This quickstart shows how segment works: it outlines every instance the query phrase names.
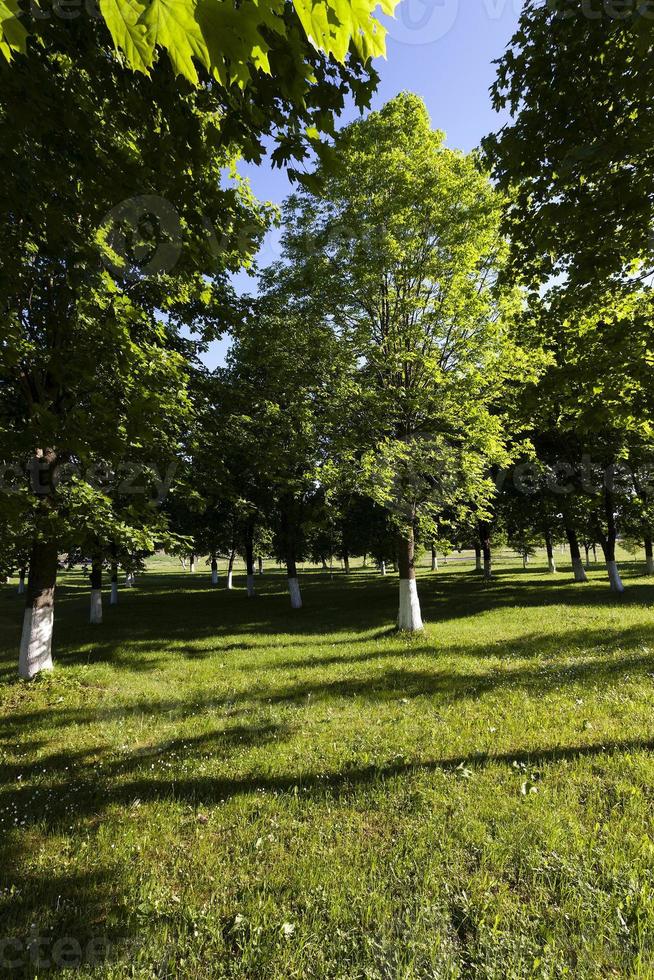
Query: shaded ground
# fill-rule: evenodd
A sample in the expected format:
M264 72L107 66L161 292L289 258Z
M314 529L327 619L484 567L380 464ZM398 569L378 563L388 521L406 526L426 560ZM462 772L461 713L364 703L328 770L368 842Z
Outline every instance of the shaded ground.
M280 575L265 574L258 599L211 588L204 569L194 577L165 569L142 578L98 628L87 625L87 589L80 573L64 577L58 597L55 674L30 686L14 681L21 606L11 586L0 590L0 975L39 976L82 960L77 976L334 978L495 977L653 977L654 847L652 843L654 645L653 584L640 577L641 565L625 565L626 596L613 598L599 570L585 586L573 585L569 571L550 577L540 568L500 567L491 586L459 563L420 578L426 632L412 641L393 632L397 581L358 569L351 576L305 575L305 610L291 614Z

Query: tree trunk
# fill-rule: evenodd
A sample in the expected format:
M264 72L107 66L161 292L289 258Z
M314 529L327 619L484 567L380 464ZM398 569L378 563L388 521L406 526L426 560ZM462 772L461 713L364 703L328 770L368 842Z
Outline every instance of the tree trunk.
M91 591L90 624L102 624L102 560L101 556L95 555L92 560L92 568L90 577Z
M263 559L261 555L258 558L258 574L261 575L263 574Z
M27 594L19 656L19 674L22 678L31 679L41 672L52 670L52 641L54 618L54 604L58 554L56 544L38 542L33 545L30 557Z
M254 547L253 537L254 535L254 529L249 526L246 530L246 552L247 596L252 599L256 594L255 585Z
M211 561L211 581L213 586L218 585L218 563L214 554Z
M480 544L475 544L474 548L475 554L475 569L478 573L482 571L482 553Z
M582 561L577 536L575 531L571 526L566 526L565 530L569 545L575 581L578 582L587 582L587 577Z
M651 532L647 531L644 537L644 542L646 561L646 574L649 576L654 575L654 546Z
M301 609L303 604L297 571L296 557L297 553L295 517L295 501L291 498L284 501L281 512L282 520L282 534L285 550L288 587L292 609Z
M605 487L604 492L604 512L607 525L606 535L599 521L597 523L597 532L600 544L604 555L611 591L618 593L624 592L624 586L621 580L615 556L615 546L617 538L617 529L615 519L614 500L612 491Z
M435 545L432 542L431 551L431 568L432 572L438 571L438 559Z
M190 556L190 561L189 570L191 574L194 574L196 570L196 558L195 554L192 553Z
M226 586L228 590L233 590L233 569L236 553L234 548L230 553L228 564L227 577L227 582Z
M386 564L384 560L383 559L380 563L380 572L382 576L386 576Z
M17 589L17 594L22 596L25 592L25 586L26 572L25 568L21 568L19 574L19 583Z
M413 632L422 630L423 626L415 572L414 535L412 528L407 534L398 536L398 560L400 581L398 627L400 631Z
M343 558L344 568L345 574L350 574L350 567L349 552L345 549L343 553Z
M490 525L485 522L479 522L479 532L481 549L483 556L483 573L486 580L490 579L492 575L492 553L490 535Z
M118 605L118 565L114 562L111 567L111 588L110 605Z
M548 564L548 572L552 574L556 573L556 566L552 536L550 532L546 532L545 538L545 542Z

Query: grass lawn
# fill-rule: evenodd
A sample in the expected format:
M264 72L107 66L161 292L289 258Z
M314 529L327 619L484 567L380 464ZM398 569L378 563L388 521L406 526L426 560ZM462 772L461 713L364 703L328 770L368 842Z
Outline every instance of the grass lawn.
M501 563L490 586L459 562L420 576L425 634L410 640L392 631L398 581L356 568L349 577L310 571L302 577L306 609L290 612L283 577L271 571L258 580L261 596L248 601L241 576L233 593L211 587L205 566L194 576L160 562L110 609L101 628L88 626L88 593L81 571L62 576L55 619L55 674L29 685L14 680L22 609L12 585L0 588L0 953L6 956L0 976L43 976L49 969L34 966L37 934L41 958L51 962L55 942L71 936L88 958L74 976L229 978L555 978L654 977L654 586L637 563L622 565L627 593L613 598L600 568L586 585L573 585L568 563L556 577L544 573L541 559L525 571L515 563ZM109 959L93 967L92 938L109 942ZM75 961L78 947L59 943L55 959Z

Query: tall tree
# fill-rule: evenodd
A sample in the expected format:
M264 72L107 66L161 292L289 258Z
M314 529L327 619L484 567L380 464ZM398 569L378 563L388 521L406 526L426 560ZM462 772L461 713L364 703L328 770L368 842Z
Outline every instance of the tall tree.
M320 193L302 192L289 202L284 242L287 262L296 280L296 288L318 297L324 314L333 320L358 369L358 395L351 400L354 421L348 430L357 437L354 458L361 458L362 487L379 503L391 509L396 529L400 576L399 628L415 632L422 624L415 574L415 535L418 524L431 542L442 509L471 503L482 512L494 489L486 474L490 462L504 459L501 417L490 410L490 403L504 381L526 365L507 334L506 323L514 299L494 291L504 248L498 229L501 201L473 156L446 149L443 134L432 130L425 106L415 95L403 94L369 117L342 130L336 142L338 165L332 172L317 171L324 188Z
M107 542L126 535L97 473L139 463L166 468L175 455L183 419L188 409L186 365L194 346L181 338L181 326L203 331L205 336L222 328L232 304L228 273L237 269L266 226L266 216L244 186L221 179L234 154L221 148L219 105L208 92L189 91L183 96L172 78L159 74L151 80L127 72L82 30L74 56L34 50L4 71L0 96L0 160L4 174L0 194L4 218L0 232L0 314L1 319L0 420L4 451L12 463L30 463L21 492L25 518L33 523L28 597L21 650L21 673L28 677L50 666L57 553L89 533ZM221 248L207 233L208 222L221 232ZM138 522L133 535L147 534L137 547L149 547L149 535ZM243 228L249 229L248 247L240 239ZM121 204L130 200L138 214Z
M630 0L612 5L601 0L528 0L522 11L519 27L500 62L492 92L495 109L510 111L512 119L484 143L500 187L512 193L505 226L512 242L512 274L535 284L563 274L575 285L566 298L576 302L580 285L592 292L595 284L651 272L654 262L652 211L654 204L654 122L650 108L654 99L654 24L650 5Z

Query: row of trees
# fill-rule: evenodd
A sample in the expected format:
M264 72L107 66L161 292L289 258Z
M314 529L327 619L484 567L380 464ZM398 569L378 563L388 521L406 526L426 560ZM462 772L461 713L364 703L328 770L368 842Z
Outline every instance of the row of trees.
M297 563L303 556L369 554L383 570L390 560L400 569L398 627L411 632L423 627L415 573L416 547L474 546L485 574L491 576L493 545L505 537L527 557L538 540L546 544L554 572L554 542L566 535L577 579L584 577L579 545L600 543L612 589L623 589L614 555L619 532L644 543L651 572L651 297L642 245L619 269L604 256L601 276L585 278L572 242L556 243L547 206L515 211L536 177L520 163L523 128L552 104L539 100L544 18L556 31L575 30L560 10L528 4L510 56L500 69L496 101L511 101L518 64L526 95L515 125L486 143L486 157L449 150L417 97L406 94L339 132L283 211L283 260L262 273L256 297L235 297L228 276L251 259L272 217L235 175L235 159L245 144L243 116L219 86L184 87L161 71L149 82L129 73L98 44L97 28L79 27L81 50L45 49L8 68L0 118L7 169L2 289L4 320L0 409L8 468L16 482L0 491L3 516L0 550L6 568L30 567L19 672L27 678L50 666L57 557L80 550L92 559L93 619L99 620L102 567L110 565L115 599L119 565L131 576L141 556L159 544L179 553L209 555L215 580L217 555L246 557L249 594L254 594L255 555L271 552L285 561L292 607L302 605ZM355 50L348 62L315 80L322 98L342 99L346 85L360 95L364 68ZM233 340L227 366L210 374L198 362L204 344L227 330ZM308 116L285 87L293 133ZM246 122L261 135L269 124L264 106L258 119L251 105ZM584 201L587 181L582 157L575 179ZM563 188L553 174L548 193L558 203ZM51 120L47 140L33 144L45 118ZM156 234L133 217L156 216ZM22 85L30 90L27 110L17 97ZM114 207L117 185L130 207ZM157 99L146 98L144 85L157 86Z

